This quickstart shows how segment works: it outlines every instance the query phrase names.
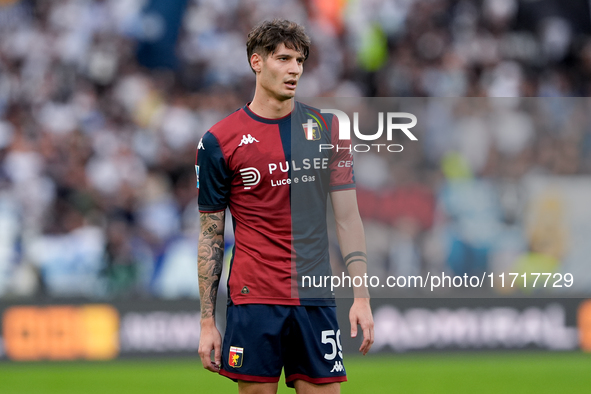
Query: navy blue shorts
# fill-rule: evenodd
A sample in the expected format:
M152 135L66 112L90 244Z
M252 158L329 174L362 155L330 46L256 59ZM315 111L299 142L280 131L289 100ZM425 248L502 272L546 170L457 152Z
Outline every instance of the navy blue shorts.
M252 382L278 382L283 368L285 369L286 383L291 388L295 380L300 379L316 384L342 382L347 380L342 360L342 349L338 324L336 316L336 306L293 306L248 304L246 305L229 305L227 309L227 323L222 348L222 367L219 373L235 381L240 380Z

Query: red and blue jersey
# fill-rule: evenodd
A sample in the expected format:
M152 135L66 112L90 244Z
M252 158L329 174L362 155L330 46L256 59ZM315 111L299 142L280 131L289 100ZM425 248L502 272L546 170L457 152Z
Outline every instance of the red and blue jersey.
M197 150L196 165L199 209L202 213L223 211L228 207L232 215L235 241L234 251L229 273L228 286L229 300L235 304L334 305L334 298L329 287L302 287L302 277L307 276L319 278L331 275L326 218L328 192L355 188L350 142L338 140L338 120L330 114L320 115L316 109L296 102L293 111L283 118L271 119L260 117L245 106L216 124L204 135Z

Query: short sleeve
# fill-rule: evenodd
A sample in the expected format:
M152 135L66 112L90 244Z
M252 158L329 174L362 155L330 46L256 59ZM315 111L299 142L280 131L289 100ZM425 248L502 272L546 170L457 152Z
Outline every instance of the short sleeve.
M231 174L229 170L221 148L217 139L213 134L207 132L200 141L197 151L195 168L197 177L197 188L199 189L198 202L200 212L215 212L225 210L228 204L231 181Z
M352 145L351 140L339 140L339 134L338 121L336 116L333 115L331 125L331 137L332 145L336 147L332 151L332 156L329 163L330 173L330 191L346 190L355 188L355 182L353 166Z

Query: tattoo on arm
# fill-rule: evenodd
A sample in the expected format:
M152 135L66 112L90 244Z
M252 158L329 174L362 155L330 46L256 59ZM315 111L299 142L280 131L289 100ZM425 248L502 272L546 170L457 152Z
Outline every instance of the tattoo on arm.
M215 232L216 228L217 230L217 225L218 224L214 223L206 229L203 233L203 236L206 237L210 234Z
M215 306L217 298L218 287L222 271L224 247L224 232L225 212L218 212L214 213L200 213L201 227L201 231L198 248L198 265L199 285L201 304L201 318L213 317L215 313Z
M344 257L344 261L347 268L349 267L349 265L355 262L360 261L366 264L367 264L367 257L366 253L358 251L357 252L353 252Z

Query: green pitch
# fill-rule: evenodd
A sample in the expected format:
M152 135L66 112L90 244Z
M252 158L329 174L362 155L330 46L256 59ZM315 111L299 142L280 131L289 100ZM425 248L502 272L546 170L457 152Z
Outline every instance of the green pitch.
M352 357L345 360L350 382L342 384L342 393L472 393L533 393L591 393L591 355L579 353L514 353L440 354ZM34 363L18 364L0 363L0 394L88 394L123 393L127 394L186 393L237 393L236 385L224 377L217 376L202 369L199 360L167 360L121 361L102 363ZM286 387L281 380L279 393L296 393Z

